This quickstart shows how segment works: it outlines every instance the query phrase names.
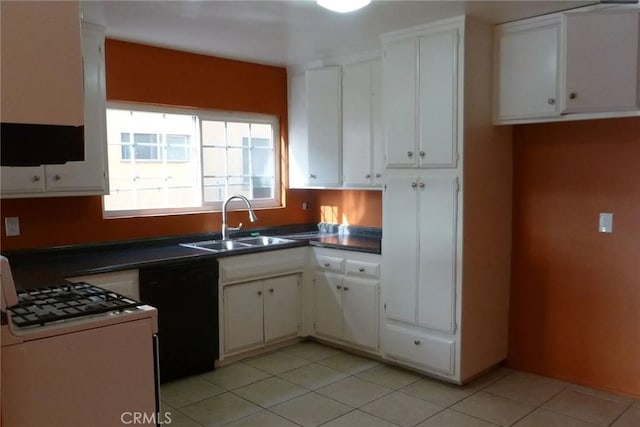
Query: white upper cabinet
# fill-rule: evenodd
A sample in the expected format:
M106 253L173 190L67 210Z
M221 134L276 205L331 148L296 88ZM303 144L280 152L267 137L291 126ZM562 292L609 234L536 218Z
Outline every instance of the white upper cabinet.
M599 8L533 18L497 26L494 34L495 56L494 122L498 124L592 118L640 114L639 57L639 43L640 11L636 8Z
M560 87L559 51L561 16L514 25L498 27L495 38L496 68L499 73L497 92L497 119L502 120L556 116L560 113L559 91Z
M307 185L312 186L318 186L335 187L341 185L341 96L340 92L341 72L340 67L329 67L325 68L306 71L306 101L308 149L308 168Z
M48 165L33 167L0 167L1 181L0 194L2 198L42 197L104 194L108 192L108 182L106 174L106 97L104 54L104 28L89 24L82 24L82 56L84 75L84 102L79 103L80 106L84 105L84 161L72 161L59 165Z
M458 28L444 27L426 31L415 37L402 36L399 40L393 35L383 37L383 69L384 121L387 168L455 168L457 162L458 84Z
M416 89L417 79L417 40L412 38L385 43L383 58L383 114L384 120L386 167L413 167L416 163L417 127L417 93Z
M346 65L307 70L304 74L292 75L289 80L289 179L291 188L380 188L384 165L382 120L381 61L377 59L363 61Z
M569 13L565 14L566 62L565 113L582 113L591 112L637 110L640 106L638 75L640 66L638 45L639 41L640 11L621 10L609 10L596 13Z
M345 187L369 187L380 184L383 168L383 137L381 127L381 62L378 60L342 66L342 107L343 183Z

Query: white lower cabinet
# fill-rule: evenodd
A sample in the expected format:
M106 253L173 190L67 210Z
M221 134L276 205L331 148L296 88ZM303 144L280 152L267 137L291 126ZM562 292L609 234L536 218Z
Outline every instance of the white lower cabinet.
M385 352L388 357L402 362L406 362L410 365L425 368L428 370L448 375L452 375L455 371L455 338L452 336L438 336L430 334L423 330L418 330L386 324L383 332L383 341L385 344Z
M302 320L303 274L307 265L307 248L295 248L245 255L232 256L219 259L219 285L220 359L254 350L258 350L271 344L290 339L300 335L302 330Z
M228 354L259 347L265 344L297 336L300 327L299 316L299 289L301 282L301 274L294 274L263 280L226 286L223 290L224 324L224 353Z
M65 278L65 280L75 283L80 282L85 282L95 286L98 286L119 294L129 297L138 301L140 300L139 283L139 277L137 268L132 270L128 270L80 276Z
M314 248L316 264L313 283L314 291L315 326L314 331L316 336L360 348L377 352L379 345L378 315L379 287L379 255L368 254L321 248Z

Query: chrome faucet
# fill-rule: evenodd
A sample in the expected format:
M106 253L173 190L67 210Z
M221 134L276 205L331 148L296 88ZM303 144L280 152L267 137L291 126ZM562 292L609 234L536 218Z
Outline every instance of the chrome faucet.
M234 199L239 199L244 201L249 211L249 218L251 222L256 222L257 218L248 199L245 196L237 194L229 197L224 201L222 208L222 240L229 240L229 231L237 231L241 229L243 223L240 223L238 227L228 227L227 222L227 207L230 201Z

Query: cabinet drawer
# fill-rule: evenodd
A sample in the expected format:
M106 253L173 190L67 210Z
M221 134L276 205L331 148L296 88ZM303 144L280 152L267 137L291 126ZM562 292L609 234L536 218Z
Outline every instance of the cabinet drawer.
M345 273L353 275L365 276L372 277L379 277L379 264L359 261L350 260L346 260L345 267Z
M413 365L424 367L428 369L449 375L453 375L455 370L454 366L455 344L453 338L449 339L409 330L391 325L386 325L384 332L384 352L389 358L407 362Z
M244 255L235 255L219 259L220 282L225 284L276 276L290 273L303 272L306 262L306 248L276 250L268 252Z
M343 272L344 260L343 258L324 256L321 255L316 257L317 263L317 268L324 270L339 272Z

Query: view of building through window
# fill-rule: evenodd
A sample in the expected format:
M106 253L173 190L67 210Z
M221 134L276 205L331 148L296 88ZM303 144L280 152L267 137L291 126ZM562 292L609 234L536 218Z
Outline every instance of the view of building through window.
M145 111L120 106L107 109L107 124L110 194L104 197L104 208L107 215L155 214L165 212L188 212L202 210L219 210L223 201L230 195L241 194L249 198L254 206L279 206L279 159L276 133L278 128L277 118L273 117L197 111L197 115L190 111L149 109Z

